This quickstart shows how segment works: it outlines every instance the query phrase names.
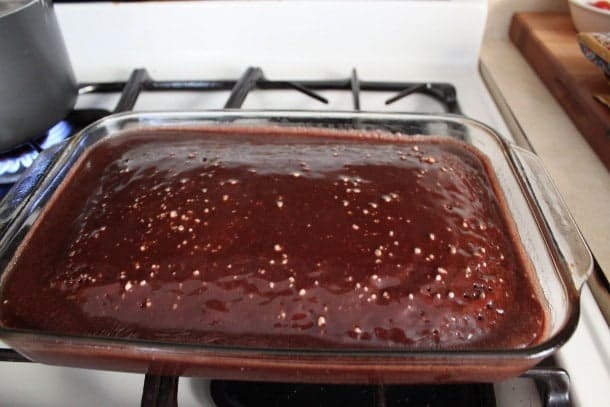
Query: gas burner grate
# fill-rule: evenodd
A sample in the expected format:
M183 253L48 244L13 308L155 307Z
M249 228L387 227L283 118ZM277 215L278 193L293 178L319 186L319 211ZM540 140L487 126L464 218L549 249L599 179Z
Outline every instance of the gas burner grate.
M428 96L441 104L447 113L461 114L454 85L448 83L364 81L359 79L356 69L353 69L349 77L335 80L268 80L260 67L249 67L238 80L192 80L158 81L152 79L146 69L135 69L126 82L101 82L80 84L79 95L95 93L121 93L120 98L113 112L125 112L133 109L141 92L180 91L230 91L230 95L224 106L225 109L236 109L242 106L249 93L253 90L294 90L318 101L323 104L328 104L329 100L318 92L326 90L340 90L352 92L353 110L361 110L361 93L368 91L388 92L392 95L384 101L387 106L410 95L419 94ZM70 137L87 125L111 113L110 111L99 109L76 109L39 139L30 142L11 151L0 155L0 197L4 196L8 189L31 164L41 151Z
M446 405L476 407L495 407L496 403L493 384L409 385L340 385L221 381L210 382L210 393L215 404L219 407L302 407L332 407L346 405L357 407L401 407L422 406L433 407ZM537 366L524 373L521 377L533 379L540 390L541 401L544 407L571 407L569 391L569 376L565 370L555 367L555 361L550 357ZM141 407L177 407L178 377L146 375Z
M410 95L421 94L432 98L443 104L447 113L461 114L455 87L448 83L413 82L364 81L359 79L356 69L353 69L350 76L344 79L328 80L270 80L266 78L261 68L250 66L238 80L196 80L158 81L151 79L146 69L137 69L132 72L128 80L124 82L83 83L80 87L79 94L98 93L114 93L121 92L121 97L114 111L119 112L130 110L134 107L138 97L142 91L158 92L163 91L231 91L230 95L223 108L240 108L248 95L253 89L264 90L282 90L291 89L302 93L324 104L328 104L328 99L317 92L327 90L340 90L352 92L353 110L360 110L360 102L361 94L366 91L388 92L394 94L385 100L385 104L389 105Z
M295 407L328 407L345 406L360 407L435 407L454 406L475 407L496 407L493 384L420 385L407 386L403 385L378 386L372 385L283 384L279 383L244 382L230 381L212 381L210 386L212 398L218 407L282 407L286 406Z
M391 95L384 101L387 106L409 96L417 94L428 96L441 104L447 113L462 114L458 103L455 87L447 83L367 81L361 80L358 75L356 69L352 70L349 77L332 80L268 80L260 67L249 67L240 78L233 80L185 80L163 81L153 80L146 69L135 69L126 82L107 82L85 83L79 85L79 94L104 93L121 93L120 98L113 111L114 113L133 110L139 96L143 92L182 91L230 91L230 95L224 106L225 109L240 109L249 93L254 90L295 90L323 104L328 104L329 100L318 92L322 91L339 90L351 92L353 109L357 111L361 110L361 94L368 91L386 92ZM10 187L31 164L40 152L74 135L84 127L105 116L110 115L111 111L100 109L75 109L65 119L54 126L43 136L11 151L0 154L0 198L5 195Z

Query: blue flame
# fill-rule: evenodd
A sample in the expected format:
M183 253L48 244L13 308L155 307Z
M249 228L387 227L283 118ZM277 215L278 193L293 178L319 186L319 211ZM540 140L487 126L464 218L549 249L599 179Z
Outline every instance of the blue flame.
M44 140L39 146L43 149L47 149L59 143L67 138L71 134L72 130L72 126L66 121L61 121L48 130L46 138Z
M31 166L34 160L38 156L39 152L33 149L29 151L24 152L20 155L11 156L10 152L6 156L0 157L0 177L8 176L13 178L10 182L14 182L15 178L14 177L25 169ZM38 145L42 150L47 149L63 141L71 135L73 128L67 121L60 121L47 131L43 141ZM5 178L0 178L0 182L5 183L9 180Z

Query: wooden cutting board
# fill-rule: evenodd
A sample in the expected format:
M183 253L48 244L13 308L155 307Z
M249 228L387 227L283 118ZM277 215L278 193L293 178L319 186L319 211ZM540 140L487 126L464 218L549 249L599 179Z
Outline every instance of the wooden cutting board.
M610 171L610 110L594 99L592 95L610 93L610 85L601 71L584 57L577 42L576 33L568 14L552 13L518 13L513 16L509 34L512 41L520 51L567 113L579 130L599 156Z

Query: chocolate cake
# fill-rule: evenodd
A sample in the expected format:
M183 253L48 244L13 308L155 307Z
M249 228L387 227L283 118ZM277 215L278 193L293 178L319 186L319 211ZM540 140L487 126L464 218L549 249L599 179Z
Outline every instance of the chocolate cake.
M521 348L541 341L547 318L537 287L490 167L481 154L468 145L444 138L387 136L382 134L299 129L236 129L229 128L163 129L125 132L97 144L78 162L21 245L1 284L0 322L3 326L79 335L129 338L171 342L271 348L480 349Z

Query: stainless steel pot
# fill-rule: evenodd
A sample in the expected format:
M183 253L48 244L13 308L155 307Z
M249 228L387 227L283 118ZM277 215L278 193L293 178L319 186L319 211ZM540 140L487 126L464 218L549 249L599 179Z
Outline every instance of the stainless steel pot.
M74 75L52 5L51 0L0 0L0 152L24 143L41 134L55 123L63 118L76 102L77 90Z

